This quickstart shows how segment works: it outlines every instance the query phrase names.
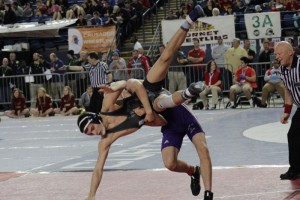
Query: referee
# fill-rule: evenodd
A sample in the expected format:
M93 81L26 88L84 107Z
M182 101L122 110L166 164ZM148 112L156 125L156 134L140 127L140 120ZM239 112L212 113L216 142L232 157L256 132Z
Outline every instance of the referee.
M89 76L91 84L93 88L93 92L90 101L90 105L88 110L89 112L98 113L101 111L103 98L103 93L97 91L100 89L98 87L101 85L106 84L112 81L112 75L108 68L108 65L104 62L99 61L99 57L98 57L97 53L93 52L88 54L88 60L89 64L82 66L66 66L67 70L80 71L81 71L85 70L89 72Z
M295 113L292 118L291 125L287 135L288 140L289 160L290 167L286 173L280 175L281 180L289 180L300 179L300 59L294 53L293 48L288 42L282 41L277 44L275 48L275 52L276 58L280 63L281 67L280 67L282 75L281 75L283 82L285 86L284 112L282 115L280 120L282 124L287 124L290 116L293 105L293 103L298 107Z

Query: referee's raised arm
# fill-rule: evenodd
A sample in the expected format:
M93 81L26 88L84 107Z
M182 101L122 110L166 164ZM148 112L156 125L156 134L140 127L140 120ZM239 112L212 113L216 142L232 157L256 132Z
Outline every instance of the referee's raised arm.
M103 95L103 93L99 92L98 92L100 84L101 85L106 84L112 81L112 75L108 68L108 65L104 62L100 61L97 53L93 52L88 54L88 65L80 66L69 66L66 68L72 70L77 71L81 71L85 70L89 72L89 78L93 89L93 93L90 100L90 105L87 111L97 113L99 113L102 107Z

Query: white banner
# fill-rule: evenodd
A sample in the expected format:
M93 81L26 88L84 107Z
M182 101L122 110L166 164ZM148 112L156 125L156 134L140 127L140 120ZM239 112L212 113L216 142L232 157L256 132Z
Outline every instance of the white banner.
M198 19L195 23L193 28L190 29L186 38L182 46L189 46L193 45L192 39L197 37L200 41L200 44L209 44L216 43L219 36L223 38L224 42L231 42L235 37L234 15L229 15L227 16L207 17ZM170 40L173 35L185 20L162 20L162 24L163 42L165 44Z
M280 16L280 12L266 12L262 13L244 14L247 33L249 39L257 39L275 37L281 37L281 27Z

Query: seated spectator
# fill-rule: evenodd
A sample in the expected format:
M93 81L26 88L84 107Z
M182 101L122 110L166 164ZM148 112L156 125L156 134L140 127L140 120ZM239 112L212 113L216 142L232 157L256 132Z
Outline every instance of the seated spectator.
M207 3L207 4L203 9L203 10L207 17L213 16L212 15L212 11L214 7L213 4L212 0L208 0Z
M82 16L84 15L80 14L79 17L75 23L77 26L86 26L87 24L87 20Z
M256 73L254 69L248 66L249 61L247 57L241 57L240 60L241 60L241 64L237 71L235 72L234 79L235 84L230 87L230 105L233 110L237 106L235 102L236 98L236 94L243 92L247 99L249 100L250 106L254 106L253 101L251 97L251 93L253 89L257 88L256 79Z
M49 12L49 8L48 10L48 14L51 14L52 14L53 20L58 20L62 19L62 9L60 5L55 2L55 0L52 0L52 5L50 9L50 13Z
M261 13L262 11L262 9L260 5L256 5L254 9L254 12L257 13Z
M29 117L29 110L30 109L26 108L25 101L25 97L23 96L23 92L18 88L14 88L11 101L11 110L7 111L4 112L5 116L12 118L17 118L22 116Z
M298 2L299 1L294 0L290 0L286 3L285 10L288 11L294 11L298 10L299 7Z
M79 99L79 104L78 104L79 106L85 108L83 109L88 110L90 103L90 99L93 92L93 87L92 89L91 85L88 85L86 89L86 93L85 91L81 96L80 101Z
M5 12L3 18L3 24L12 24L16 23L17 19L17 17L14 11L12 10L11 5L12 4L5 4Z
M218 8L213 8L212 12L212 16L219 16L220 14L220 12Z
M212 99L213 107L210 108L212 110L216 109L216 106L218 102L218 96L221 91L222 81L221 73L215 61L211 61L207 64L207 68L204 74L204 78L205 90L203 90L200 94L200 98L201 98L206 109L207 110L209 109L209 106L207 98L207 94L211 93L212 95Z
M22 7L20 6L19 6L18 2L13 2L11 8L16 15L18 19L19 17L19 19L23 17L23 13L24 11Z
M38 90L38 96L36 102L36 107L38 108L31 108L31 111L33 115L39 117L54 116L54 111L52 107L52 98L46 93L46 89L42 87L41 86Z
M281 73L281 71L279 68L279 62L275 59L273 62L273 66L269 69L267 70L265 74L264 79L266 82L262 89L262 99L260 107L267 107L267 102L266 104L267 99L272 92L277 91L284 100L285 91L285 87L280 77Z
M173 10L169 10L168 13L168 14L165 19L168 20L178 19L178 18L173 12Z
M184 7L182 7L179 11L179 19L186 19L187 15L189 14L188 9L185 5Z
M63 90L63 98L62 96L61 101L60 108L56 108L55 111L55 113L59 113L65 116L67 116L71 114L76 115L74 114L78 114L78 108L76 106L75 101L75 97L73 93L72 92L71 88L69 86L65 86Z
M37 0L36 3L36 9L34 11L34 15L38 17L45 16L47 16L47 7L41 0Z
M97 26L104 25L104 24L101 18L100 19L100 15L98 11L94 11L96 12L93 12L93 16L90 21L91 21L91 24L95 26Z
M66 18L69 19L79 18L80 16L80 15L84 18L86 14L85 13L84 9L80 6L76 4L73 4L69 10L67 10L66 14Z
M25 18L29 18L33 16L33 11L31 7L31 5L28 1L26 4L25 2L23 13L23 17Z

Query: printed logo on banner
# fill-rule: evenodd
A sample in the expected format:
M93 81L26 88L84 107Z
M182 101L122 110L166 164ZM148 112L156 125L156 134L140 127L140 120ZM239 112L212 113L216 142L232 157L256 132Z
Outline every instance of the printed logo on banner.
M216 43L219 37L223 38L224 42L230 42L234 39L235 35L234 17L232 14L227 16L209 17L199 19L194 23L192 28L190 29L182 46L189 46L193 45L192 39L197 37L200 41L201 46L202 45ZM165 45L171 38L171 37L181 25L185 20L162 20L163 41Z

